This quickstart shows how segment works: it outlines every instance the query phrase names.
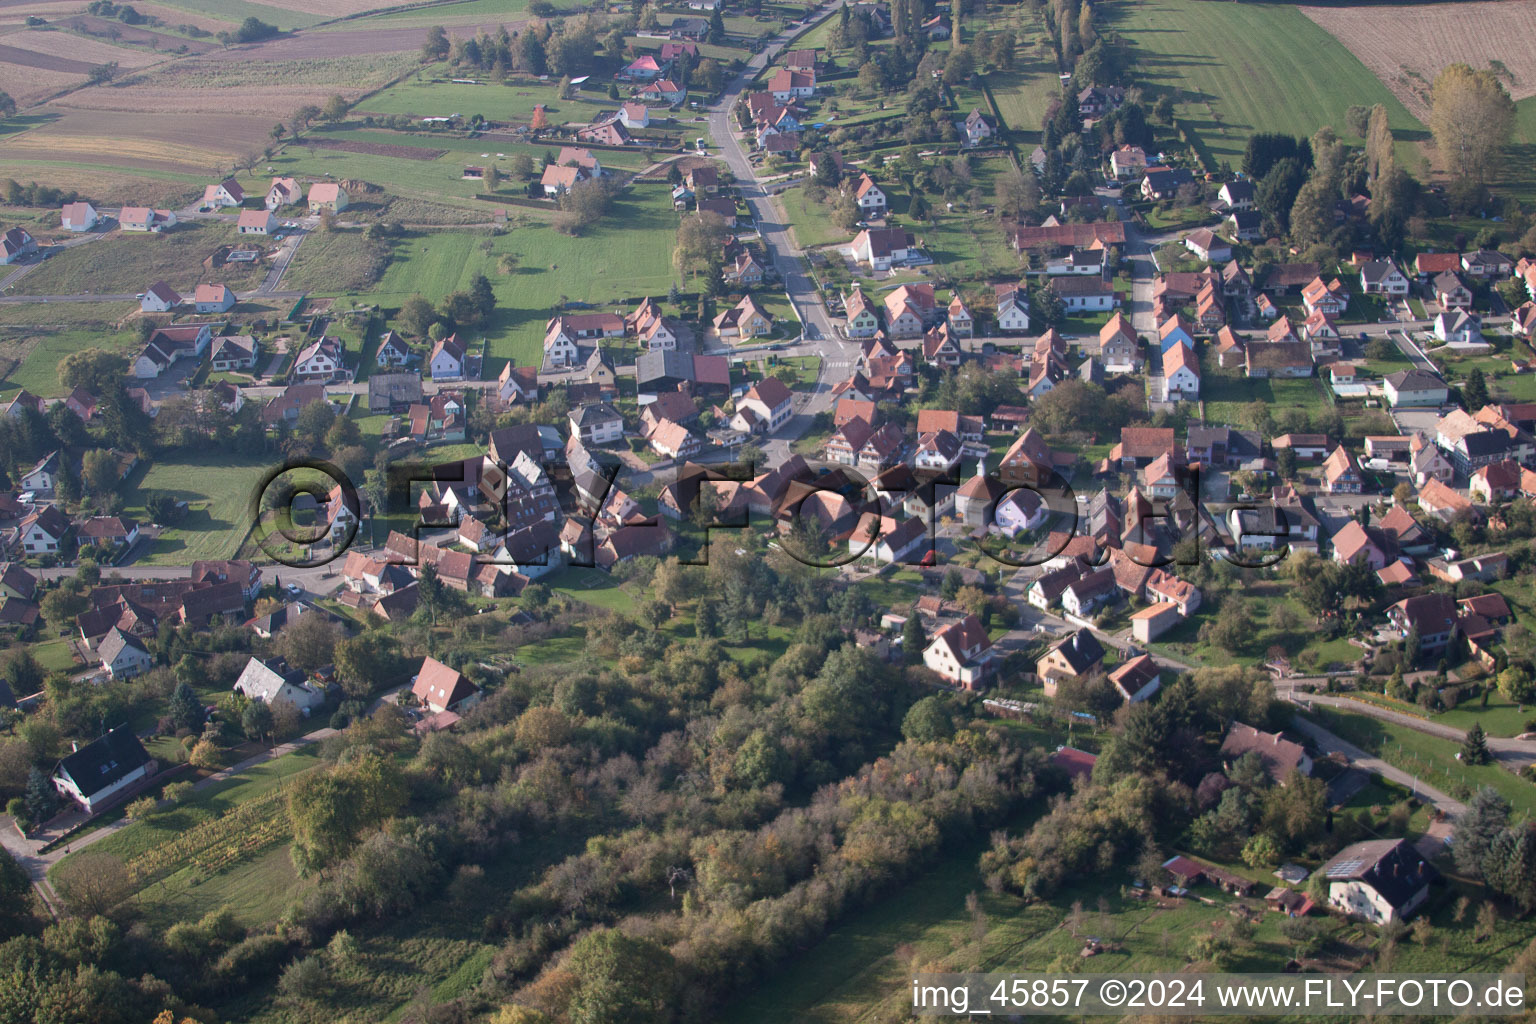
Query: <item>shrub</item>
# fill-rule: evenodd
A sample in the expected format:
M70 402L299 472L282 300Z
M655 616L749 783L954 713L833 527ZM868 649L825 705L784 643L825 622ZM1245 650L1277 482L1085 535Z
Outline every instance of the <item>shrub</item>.
M193 783L189 781L182 781L166 785L162 792L163 798L174 804L179 804L183 802L193 793Z
M147 795L129 803L126 807L127 816L134 820L142 820L153 814L158 809L158 800L152 796Z

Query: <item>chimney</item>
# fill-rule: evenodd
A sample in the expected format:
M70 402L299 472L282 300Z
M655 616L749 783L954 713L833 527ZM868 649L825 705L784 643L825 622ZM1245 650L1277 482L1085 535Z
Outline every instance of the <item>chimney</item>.
M79 751L79 745L78 741L71 741L71 745L72 753Z

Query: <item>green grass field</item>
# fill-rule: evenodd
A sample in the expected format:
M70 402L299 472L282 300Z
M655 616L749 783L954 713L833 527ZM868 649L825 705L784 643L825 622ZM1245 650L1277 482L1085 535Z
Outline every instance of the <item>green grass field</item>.
M95 329L76 327L49 329L7 329L0 332L0 364L4 377L0 384L6 391L22 388L42 397L56 397L66 393L58 378L58 366L65 356L86 348L100 348L128 355L139 344L133 335L112 330L109 325L102 324ZM45 315L42 307L10 305L0 307L9 310L29 309L36 315ZM99 304L89 304L98 316L110 308ZM51 303L47 310L52 313Z
M249 2L245 0L163 0L168 6L228 21L235 25L252 16L286 31L311 25L327 20L326 16Z
M164 492L191 504L182 522L166 530L146 555L139 556L138 563L187 565L194 559L232 558L251 525L248 514L254 489L273 463L269 457L247 457L224 453L180 453L171 460L159 460L133 474L132 488L125 493L125 514L145 519L143 503L148 492Z
M349 296L397 309L405 299L418 292L434 302L453 291L466 288L477 273L485 273L497 293L498 309L489 333L490 344L485 374L495 376L507 358L516 358L520 364L538 363L545 323L563 300L586 302L605 307L646 294L665 295L674 281L671 258L678 220L665 185L643 185L623 192L602 222L579 237L568 236L533 218L494 238L487 232L441 232L407 237L394 245L394 259L373 289ZM520 264L513 274L501 274L496 267L501 254L516 253ZM295 267L306 254L301 248Z
M161 279L186 296L200 283L225 283L237 291L256 287L266 270L262 264L228 264L216 271L208 270L201 263L220 246L233 243L239 237L233 224L218 221L203 220L183 222L163 234L121 232L56 253L47 263L30 272L19 286L26 294L42 295L109 294L137 294ZM272 244L266 239L245 239L255 247L265 249ZM132 309L114 308L119 316Z
M1460 745L1407 727L1356 714L1340 712L1330 708L1314 708L1306 715L1328 730L1429 784L1454 796L1487 784L1501 793L1518 813L1536 814L1536 787L1497 764L1478 766L1463 764L1455 758Z
M1301 408L1313 416L1325 410L1328 402L1318 378L1278 379L1250 379L1243 376L1240 368L1218 368L1214 359L1203 358L1202 396L1208 422L1246 426L1246 406L1256 400L1266 401L1274 409Z
M392 11L344 23L341 27L347 29L377 24L381 27L399 28L402 23L419 23L425 26L440 24L450 27L456 22L474 19L510 19L526 15L528 0L462 0L462 2L436 5L423 9L411 9ZM552 6L561 11L573 10L582 6L574 0L552 0Z
M1098 8L1107 26L1124 35L1130 50L1127 64L1133 78L1149 90L1149 101L1168 91L1176 94L1178 116L1198 137L1212 164L1224 161L1239 169L1249 135L1259 131L1281 131L1308 137L1326 123L1345 135L1344 112L1349 105L1384 103L1399 144L1424 137L1424 129L1376 77L1337 40L1290 5L1205 4L1195 0L1151 0L1139 3L1114 3Z

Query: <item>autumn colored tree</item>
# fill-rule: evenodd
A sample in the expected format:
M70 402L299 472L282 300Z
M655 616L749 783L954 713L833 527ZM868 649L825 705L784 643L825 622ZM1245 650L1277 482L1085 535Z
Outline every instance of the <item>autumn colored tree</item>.
M1503 84L1491 69L1475 70L1463 62L1447 66L1437 77L1432 90L1429 125L1445 167L1453 176L1482 184L1488 180L1512 134L1516 108Z

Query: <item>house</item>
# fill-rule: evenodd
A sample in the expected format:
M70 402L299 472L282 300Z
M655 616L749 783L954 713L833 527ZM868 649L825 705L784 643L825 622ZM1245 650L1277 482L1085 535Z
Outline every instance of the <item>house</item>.
M1129 321L1123 314L1116 312L1099 331L1100 358L1109 372L1138 372L1141 364L1139 339Z
M1359 494L1363 492L1363 480L1354 456L1340 444L1334 448L1322 465L1324 491L1331 494Z
M1099 608L1118 598L1120 593L1114 569L1108 566L1087 573L1068 583L1062 592L1060 598L1063 609L1068 614L1083 618L1093 615Z
M1147 157L1143 147L1126 144L1120 146L1110 154L1110 165L1112 174L1118 179L1132 178L1145 173L1147 165Z
M817 49L797 49L786 52L782 60L783 66L793 71L811 72L817 69Z
M183 302L182 297L164 281L157 281L149 287L140 299L141 312L166 312L170 311Z
M1252 210L1235 210L1227 216L1226 221L1234 238L1240 241L1253 241L1261 238L1263 234L1262 227L1262 216L1259 212Z
M619 110L618 121L626 129L637 130L647 128L650 123L649 111L645 104L640 102L625 102L620 105Z
M1085 118L1096 118L1109 111L1117 108L1124 102L1125 90L1117 86L1088 86L1078 92L1077 97L1079 112Z
M1293 772L1299 771L1303 775L1310 775L1314 764L1300 744L1284 739L1279 733L1267 733L1240 722L1233 722L1224 738L1220 751L1222 759L1228 767L1240 758L1250 753L1258 755L1267 773L1276 784L1284 785Z
M1228 262L1232 257L1231 245L1208 228L1200 228L1190 233L1185 239L1185 247L1203 261L1210 262Z
M8 599L32 601L36 593L38 582L34 575L18 564L7 562L0 571L0 595Z
M309 212L313 214L328 211L332 213L339 213L346 209L349 203L349 194L338 183L314 183L309 189L307 199Z
M1332 538L1333 560L1347 566L1364 564L1374 571L1380 570L1389 563L1388 551L1391 546L1385 539L1382 531L1374 531L1363 526L1356 519L1349 519Z
M1433 330L1436 337L1442 341L1459 346L1478 346L1486 344L1481 331L1479 318L1463 309L1442 311L1435 317Z
M1164 382L1164 399L1170 401L1199 401L1201 376L1199 361L1192 349L1180 344L1175 344L1162 353L1162 370Z
M1018 333L1028 331L1030 326L1029 303L1023 284L999 284L994 286L997 330L1003 333Z
M1165 353L1172 347L1183 347L1193 351L1195 345L1194 334L1195 326L1181 312L1167 319L1159 326L1159 343L1160 351Z
M968 338L973 336L974 328L974 318L958 291L954 291L949 305L946 311L946 321L951 336Z
M275 210L298 202L303 194L298 182L293 177L273 177L265 198L265 205L268 210Z
M224 284L199 284L196 288L194 295L195 308L198 313L221 313L230 310L236 303L235 293Z
M303 671L292 668L281 658L274 658L264 661L252 656L233 686L232 691L253 700L258 700L274 708L280 703L288 703L306 715L322 705L325 699L324 691L309 684Z
M1255 202L1255 190L1253 182L1247 179L1239 179L1223 184L1218 193L1218 200L1226 209L1234 211L1244 211L1253 209Z
M159 233L177 223L176 213L169 210L158 210L147 207L124 207L119 210L118 220L121 230L128 231Z
M451 710L460 711L474 705L480 698L480 690L456 670L429 656L424 659L418 674L413 679L411 693L421 705L436 713Z
M1055 698L1058 684L1064 679L1085 677L1102 669L1103 648L1091 630L1079 629L1054 643L1036 663L1036 672L1042 683L1047 697Z
M97 646L97 653L102 669L110 679L119 680L128 679L147 671L154 666L154 659L140 638L119 628L115 624Z
M428 359L429 372L433 380L438 381L460 380L464 378L467 353L465 344L454 333L443 337L434 344Z
M993 136L995 132L993 127L980 112L979 108L973 108L961 125L967 146L972 147L978 146Z
M1272 438L1271 445L1277 452L1288 448L1298 461L1316 461L1325 457L1329 451L1327 435L1323 434L1289 433Z
M1197 312L1196 319L1201 329L1208 332L1215 331L1224 325L1226 320L1226 306L1224 298L1214 285L1207 285L1197 297Z
M255 365L259 350L259 343L255 337L248 335L222 335L212 341L210 353L211 368L216 372L246 370L252 369Z
M1420 480L1420 489L1417 498L1421 510L1448 523L1460 515L1473 510L1472 501L1443 482L1453 477L1453 470L1449 462L1438 454L1438 450L1428 445L1424 451L1434 451L1441 465L1420 471L1417 455L1414 464L1416 479Z
M1110 310L1118 304L1118 297L1111 285L1100 278L1080 276L1057 276L1050 279L1048 286L1062 301L1067 312L1093 312Z
M663 420L655 428L647 439L650 445L660 456L678 461L694 457L702 450L703 445L699 438L691 432L683 424L668 420Z
M81 546L92 545L117 549L130 548L137 540L139 535L138 526L134 521L118 516L92 516L81 521L76 527L77 538Z
M865 512L848 536L849 556L854 557L869 557L877 563L891 564L899 562L912 563L921 559L928 537L927 525L923 519L915 516L898 522L889 516L880 516L873 512Z
M1360 270L1362 292L1366 294L1382 294L1394 297L1406 297L1409 291L1409 280L1391 261L1381 260L1372 260L1365 263Z
M887 209L887 199L885 194L867 173L861 173L852 186L853 197L860 211L862 219L868 220L885 216Z
M1136 703L1148 699L1160 689L1160 669L1150 655L1141 654L1125 662L1109 674L1109 679L1126 703Z
M1168 630L1182 622L1184 618L1173 605L1162 603L1150 605L1131 614L1133 640L1142 644L1150 643Z
M1446 383L1437 375L1417 368L1395 372L1385 377L1383 383L1384 391L1390 405L1394 407L1420 407L1444 405L1448 399L1448 389Z
M1512 458L1502 461L1480 466L1472 472L1468 488L1470 496L1487 504L1513 499L1521 494L1522 466Z
M1432 293L1443 310L1463 310L1472 308L1473 294L1458 274L1452 271L1446 271L1436 276L1432 282Z
M1461 256L1456 253L1444 253L1422 252L1415 257L1414 269L1417 275L1422 279L1428 279L1445 272L1461 269Z
M1216 351L1218 359L1218 365L1224 368L1232 367L1242 363L1246 365L1247 351L1243 340L1228 326L1223 326L1216 333ZM1310 358L1308 364L1310 374Z
M726 227L732 227L736 226L737 208L735 200L728 198L701 199L697 200L695 205L698 215L702 218L704 214L711 214L720 218Z
M1162 168L1148 171L1143 180L1140 191L1143 198L1156 200L1169 199L1175 197L1180 187L1193 183L1194 179L1191 171L1186 168Z
M888 336L893 339L914 338L923 336L926 327L939 316L932 284L903 285L888 293L883 302Z
M413 440L425 443L441 441L464 441L466 434L466 420L462 396L455 392L440 391L423 403L413 404L407 411L410 435Z
M865 298L860 287L856 283L854 287L844 298L844 310L847 324L846 333L850 339L872 338L880 331L880 320L874 306Z
M158 766L144 748L131 728L125 725L114 728L96 740L76 750L59 761L52 774L52 783L60 794L78 804L89 814L93 814L122 794L135 784L153 774Z
M775 431L787 421L793 409L793 395L789 388L776 378L768 377L755 383L737 403L738 412L745 410L754 414L762 425L762 432L769 433Z
M56 505L48 505L22 518L17 528L17 536L23 551L29 554L43 554L58 551L63 540L70 528L70 524Z
M845 166L845 162L840 152L833 150L819 150L811 154L808 161L809 170L812 177L819 179L829 175L835 180L842 176Z
M152 333L148 342L132 364L133 375L140 379L155 378L179 359L191 357L201 357L211 343L213 324L203 323L162 327Z
M409 346L397 332L390 330L381 334L375 358L376 364L380 368L403 367L410 363L412 356Z
M8 265L27 255L37 252L38 248L36 241L23 227L13 227L0 236L0 265Z
M1380 925L1405 921L1427 900L1430 886L1440 879L1440 873L1405 839L1379 839L1354 843L1341 850L1318 870L1328 882L1328 904L1344 913Z
M330 382L344 367L344 357L340 338L322 335L322 337L304 348L295 356L292 371L292 379L298 382Z
M1512 312L1511 316L1510 329L1515 333L1529 340L1536 337L1536 301L1528 301L1523 303Z
M814 95L816 87L815 73L810 71L794 71L787 68L780 68L769 81L767 88L777 103L784 104L790 100L808 98Z
M990 639L980 620L973 615L967 615L964 619L947 625L938 630L923 653L924 664L951 684L973 692L982 688L993 669L993 652Z
M624 433L623 416L608 402L596 402L569 411L568 418L572 436L579 437L582 443L587 446L610 444L622 440Z
M893 265L905 263L910 256L913 245L912 235L901 228L869 228L861 231L850 246L850 254L855 261L867 264L874 271L889 271Z
M738 340L770 334L773 328L771 316L760 306L750 294L744 296L737 304L716 316L712 325L721 340Z
M556 197L568 191L577 183L588 179L588 172L579 165L560 166L554 163L544 167L541 177L541 184L546 196Z
M237 221L237 232L241 234L270 235L277 229L279 222L270 210L245 210L241 212Z
M1462 253L1460 260L1460 268L1469 275L1481 279L1501 278L1510 276L1514 270L1514 261L1500 252L1488 250L1479 250L1475 252Z
M1349 296L1343 282L1337 278L1326 284L1320 275L1302 289L1302 298L1304 307L1309 314L1320 312L1330 316L1337 316L1347 309Z
M1454 597L1443 593L1425 593L1401 600L1387 609L1387 620L1402 638L1417 634L1419 641L1419 654L1430 654L1443 650L1454 638L1457 628L1457 610Z
M210 208L233 207L242 206L245 198L244 190L234 178L228 178L217 184L210 185L205 188L203 200L203 206Z
M617 118L615 120L592 124L576 131L576 140L588 143L613 146L625 146L634 141Z
M61 454L56 450L44 456L29 469L21 474L19 481L20 487L23 491L50 493L54 488L61 466Z
M669 70L671 63L647 54L639 57L630 63L615 76L617 78L638 81L647 81L658 78Z
M688 90L670 78L659 78L642 87L639 94L641 99L648 103L654 102L666 106L671 106L681 103L685 97Z

